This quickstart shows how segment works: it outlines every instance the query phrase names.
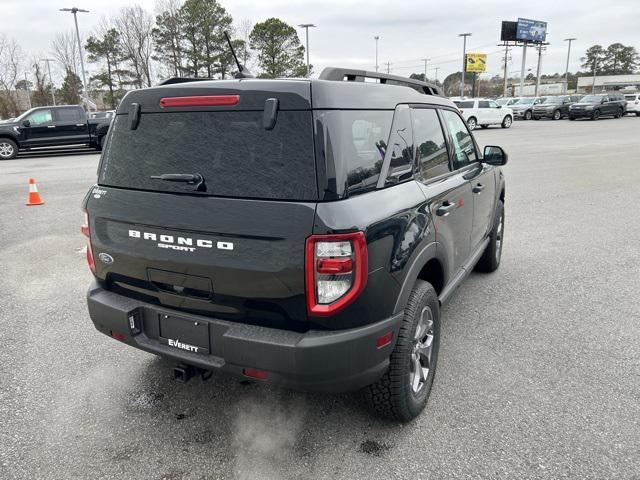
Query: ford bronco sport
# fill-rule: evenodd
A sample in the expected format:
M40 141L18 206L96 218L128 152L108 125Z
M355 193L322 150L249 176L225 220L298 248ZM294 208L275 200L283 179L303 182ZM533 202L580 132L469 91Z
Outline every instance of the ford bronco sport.
M192 81L174 79L165 85L129 92L119 106L101 158L97 181L84 200L88 263L96 279L88 290L88 310L97 330L131 346L175 360L177 377L188 378L190 371L222 371L291 388L332 392L365 389L368 401L377 412L407 422L425 407L435 374L441 331L440 307L474 268L489 273L499 267L503 242L505 182L500 168L508 159L500 147L487 146L482 154L454 104L439 95L439 88L417 81L379 73L329 68L316 79L247 79Z

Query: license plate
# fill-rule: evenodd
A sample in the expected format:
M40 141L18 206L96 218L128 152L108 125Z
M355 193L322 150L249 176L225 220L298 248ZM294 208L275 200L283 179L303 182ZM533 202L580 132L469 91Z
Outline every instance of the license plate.
M160 333L159 340L164 344L174 348L193 353L208 355L210 352L209 337L209 325L207 322L195 321L163 314L159 314Z

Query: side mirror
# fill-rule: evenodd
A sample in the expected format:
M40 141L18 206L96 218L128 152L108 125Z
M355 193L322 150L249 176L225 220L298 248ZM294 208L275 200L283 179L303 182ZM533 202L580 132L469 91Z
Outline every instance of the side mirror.
M500 109L502 108L502 105L498 105L497 108Z
M508 156L506 152L502 148L498 146L485 146L483 156L483 162L488 164L497 166L501 166L506 164L508 160Z
M26 127L30 127L31 125L29 120L23 120L22 123L23 126Z

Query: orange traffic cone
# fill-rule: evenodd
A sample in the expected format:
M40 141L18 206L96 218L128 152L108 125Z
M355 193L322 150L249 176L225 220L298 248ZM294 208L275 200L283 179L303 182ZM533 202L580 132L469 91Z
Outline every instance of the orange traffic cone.
M44 202L39 195L35 179L31 178L29 180L29 189L28 200L26 204L28 206L44 205Z

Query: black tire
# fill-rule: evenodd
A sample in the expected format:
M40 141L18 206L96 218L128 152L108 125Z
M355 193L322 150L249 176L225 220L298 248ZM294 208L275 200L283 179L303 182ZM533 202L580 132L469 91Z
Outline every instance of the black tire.
M487 129L489 126L490 125L480 125L482 129Z
M560 110L555 110L553 114L553 120L560 120L562 118L562 114Z
M527 120L531 120L532 116L532 111L528 110L527 110L524 115L524 119Z
M538 121L536 120L540 120L540 117L534 116L532 116L532 119Z
M506 115L503 119L501 126L503 128L510 128L513 122L513 120L511 116L510 115Z
M570 121L572 121L576 120L576 117L569 115L569 117L568 117Z
M615 118L622 118L624 115L624 111L621 107L617 112L615 116Z
M12 159L16 157L18 153L18 147L16 143L12 140L8 138L0 138L0 160L8 160Z
M636 112L636 116L640 117L640 112Z
M489 236L489 242L482 256L476 265L475 270L482 272L489 273L497 270L500 264L503 244L504 228L504 205L501 199L496 205L496 209L494 223L492 230Z
M469 129L469 130L474 131L477 126L477 119L474 117L470 117L467 121L467 125Z
M417 280L406 305L402 322L395 347L391 354L389 368L380 380L365 388L365 397L369 406L379 415L404 422L412 420L422 412L428 400L436 370L440 336L440 307L436 291L430 283L421 280ZM424 357L417 354L416 345L422 345L430 340L431 349L429 356L429 368L424 379L424 365L419 363L420 372L417 392L414 385L416 368L415 360L416 356L422 361ZM416 331L421 324L421 331Z
M595 109L591 115L591 120L597 121L600 117L600 111Z
M102 151L104 139L104 136L101 136L97 139L95 147L97 151Z

